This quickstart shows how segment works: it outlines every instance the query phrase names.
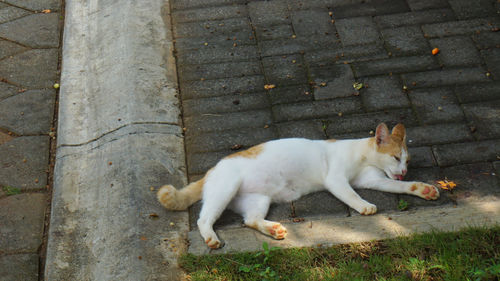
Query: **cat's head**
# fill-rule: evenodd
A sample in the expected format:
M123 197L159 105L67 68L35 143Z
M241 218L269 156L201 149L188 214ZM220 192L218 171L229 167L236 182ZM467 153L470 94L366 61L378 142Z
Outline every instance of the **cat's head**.
M407 166L410 158L406 144L406 131L403 124L397 124L390 133L387 126L383 123L382 123L377 126L374 139L376 146L376 165L385 172L388 177L393 179L402 180L407 172Z

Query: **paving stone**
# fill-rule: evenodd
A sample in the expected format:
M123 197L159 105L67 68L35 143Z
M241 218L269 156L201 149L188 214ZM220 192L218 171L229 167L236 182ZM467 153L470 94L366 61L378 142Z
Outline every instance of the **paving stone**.
M197 115L210 114L216 114L252 110L265 108L270 106L268 95L264 92L260 93L245 94L229 95L210 98L183 100L183 113L185 117Z
M0 256L0 275L3 281L17 281L21 280L26 281L35 281L39 280L38 271L39 273L39 259L37 254L31 253L33 254L19 254L3 256Z
M41 245L44 225L45 211L47 204L47 195L40 193L33 193L31 194L21 194L9 196L0 199L0 218L2 222L2 227L0 230L0 249L4 252L17 252L21 251L34 253L38 251L38 247Z
M0 39L0 60L12 55L23 52L23 51L27 50L27 48L22 46L15 43Z
M203 81L199 80L180 83L180 91L183 99L188 99L203 98L226 95L250 93L264 90L265 80L263 76L258 75L256 76L249 76L217 79L213 80L205 80ZM253 65L255 68L258 72L258 65Z
M12 85L5 83L0 81L0 101L13 96L17 94L21 89Z
M407 202L409 207L408 210L412 210L420 207L441 206L447 204L454 204L455 202L450 193L440 189L440 195L439 199L435 200L427 200L411 195L401 194L397 197ZM432 185L436 185L436 181L444 179L440 175L439 168L435 167L423 168L412 169L411 165L405 178L405 181L413 181L424 182Z
M444 122L456 122L464 119L463 112L451 90L444 88L434 88L432 89L426 89L410 91L408 95L416 112L423 124L434 124Z
M22 189L22 190L37 189L44 188L47 182L46 166L48 162L49 152L49 136L28 136L26 137L18 137L0 146L0 164L2 168L0 171L0 185L6 186L10 186Z
M301 121L297 121L281 123L276 124L278 132L279 138L296 138L319 139L324 139L326 138L325 134L323 130L323 123L319 120L305 120Z
M184 122L185 126L192 132L205 132L220 131L232 129L245 128L247 127L262 128L266 125L271 124L272 122L271 114L269 110L253 110L255 111L238 112L223 114L209 114L198 116L185 117Z
M252 2L248 3L248 8L250 17L253 25L256 26L266 26L278 24L288 24L291 22L290 17L288 10L288 6L286 1L259 1L257 2Z
M231 34L237 32L246 31L250 32L252 29L250 24L247 18L232 18L221 20L208 21L200 22L196 22L182 23L173 25L174 38L189 37L198 37L209 38L213 36L219 36Z
M295 214L298 218L302 218L315 217L323 215L344 216L348 216L347 207L344 203L339 200L328 191L321 191L306 195L293 202Z
M375 26L375 24L371 18L367 17L359 17L357 18L343 19L335 21L335 25L339 33L342 42L344 46L347 46L359 44L366 44L375 42L380 40L378 31Z
M306 0L308 1L302 0L288 0L287 2L290 10L303 10L321 8L326 8L328 4L333 5L338 4L336 3L328 3L332 1L324 0L310 0L312 1ZM343 2L349 2L349 0L347 1L340 1ZM336 2L338 1L334 1L332 2Z
M37 1L23 0L8 0L9 3L15 6L24 8L30 10L37 11L41 11L45 9L49 9L55 11L59 9L61 4L59 0L41 0Z
M445 22L455 20L455 17L452 10L448 9L439 9L433 10L420 11L397 14L378 16L374 18L375 20L381 28L393 28L401 26L423 24Z
M361 103L358 97L352 97L348 98L340 98L331 100L327 100L308 102L277 105L273 107L273 113L274 117L277 122L289 121L294 120L309 119L325 117L336 115L340 112L346 114L361 111Z
M4 128L17 134L22 135L48 134L52 123L52 119L54 112L55 94L55 90L28 90L28 91L21 93L0 102L0 127Z
M422 54L429 53L429 45L423 35L420 28L416 26L406 26L397 28L385 29L381 31L382 36L385 42L385 45L390 52L394 55L400 56L404 56L418 54Z
M357 45L339 49L324 49L316 51L310 52L305 53L304 57L310 66L320 66L325 65L330 63L327 62L342 63L348 63L352 62L379 59L388 58L387 51L383 48L381 44L371 44L369 45Z
M437 56L441 64L445 66L476 65L481 63L481 59L477 50L471 38L469 37L448 37L446 38L433 39L429 40L431 48L437 48L440 50Z
M213 152L194 153L190 151L187 153L186 158L189 175L201 175L207 172L211 168L215 166L222 158L230 154L232 151L228 149L223 151Z
M357 91L353 88L353 84L355 81L354 76L350 65L340 64L334 66L318 68L310 68L310 79L315 83L314 94L314 98L317 100L330 99L335 98L352 96Z
M500 48L494 48L496 49L481 50L481 55L484 59L487 65L488 69L488 70L493 76L495 80L500 80Z
M453 191L451 197L455 200L471 201L492 199L497 201L500 197L500 186L498 180L495 175L491 175L496 171L493 168L491 163L486 163L478 163L465 165L455 166L443 169L442 173L445 178L454 182L458 185Z
M385 109L407 107L409 106L409 101L398 78L394 76L378 76L374 77L364 78L360 81L366 86L360 92L364 107L368 111L375 111Z
M436 166L436 165L432 152L431 148L426 146L422 146L424 147L411 147L407 150L411 156L411 161L410 159L411 166L412 168L431 167Z
M11 21L16 19L27 15L31 13L30 12L24 9L20 9L20 8L4 4L5 3L0 3L0 24Z
M284 38L275 40L267 41L263 41L259 42L262 57L274 56L281 55L288 55L308 52L313 50L330 49L339 49L341 45L340 41L333 35L324 35L326 36L311 38Z
M462 84L471 84L477 82L487 82L491 80L485 75L486 71L480 67L462 67L460 68L438 70L414 73L403 74L401 75L405 84L409 89L423 87L431 87Z
M463 105L464 112L466 117L469 122L468 124L474 128L474 136L479 139L483 139L500 138L500 100L487 102L467 104Z
M462 103L491 100L498 99L500 96L500 82L492 82L490 83L484 83L469 85L459 85L454 88L454 92L455 92L460 102Z
M500 28L500 20L497 18L485 18L483 19L473 19L469 20L453 21L423 25L422 28L424 34L430 37L443 37L447 36L467 34L471 34L484 31L488 31L492 30L496 28Z
M425 55L423 56L399 57L392 57L388 59L377 60L360 62L356 62L352 64L355 73L357 77L370 76L375 75L395 73L412 72L422 71L435 69L439 67L433 57L429 55Z
M322 36L330 34L333 35L336 33L335 25L332 23L332 19L326 9L312 9L310 10L303 10L295 11L291 12L292 22L294 30L298 37L308 38L314 36Z
M273 84L279 87L284 85L303 84L307 83L306 73L302 56L298 55L288 55L290 56L272 57L266 57L262 59L262 63L265 75L269 84Z
M36 49L21 53L0 61L0 77L4 78L10 82L22 85L23 87L36 88L47 88L52 87L58 76L57 72L58 58L58 49Z
M266 128L262 127L244 128L233 130L229 130L218 132L205 132L201 134L195 132L189 133L190 129L188 129L188 133L186 133L186 147L190 153L217 151L222 151L230 149L236 145L241 145L243 150L257 144L277 138L277 136L274 129L270 128Z
M328 119L329 123L326 130L327 134L330 138L337 138L337 136L344 134L363 131L368 132L374 130L379 123L384 122L389 126L393 126L398 123L402 123L409 127L416 125L416 120L411 110L407 109L401 109L397 110L389 110L382 112L376 112L359 114L355 114L347 116L337 117Z
M446 124L426 125L428 126L411 127L407 128L407 134L408 146L415 146L430 145L463 142L473 141L474 139L471 134L470 128L462 123L444 123Z
M477 0L473 1L463 0L449 0L450 5L459 19L483 18L489 16L496 16L496 10L494 6L493 1L487 0Z
M499 48L500 46L500 33L498 32L481 32L479 33L475 33L472 37L472 38L476 43L479 49L483 49L492 48L494 47Z
M181 1L174 1L170 2L173 10L180 10L192 8L207 7L221 5L238 4L242 4L248 1L244 0L202 0L204 1L196 0L183 0Z
M223 212L216 222L215 222L213 226L216 231L218 228L227 227L237 227L242 226L243 222L243 218L238 214L226 208ZM197 223L202 206L202 202L200 201L189 207L190 227L191 230L199 230Z
M492 161L497 160L500 153L500 140L488 140L486 141L471 142L452 144L447 144L435 146L433 148L434 154L439 165L440 166L448 166L452 165L470 163L484 161Z
M378 213L397 210L397 206L398 200L396 194L378 191L374 190L362 189L356 189L356 192L365 200L377 206L377 211ZM354 210L355 209L350 208L350 215L361 215Z
M272 89L268 91L268 96L270 100L273 105L284 103L288 103L304 101L309 101L313 100L312 92L309 85L295 85L297 86L283 87L279 87Z
M179 79L181 84L188 81L200 81L210 79L238 77L258 75L261 74L261 70L260 63L256 61L251 61L249 62L236 62L214 63L199 65L179 65L178 72Z
M208 45L195 50L183 51L179 51L177 54L177 63L181 65L190 64L197 64L216 63L236 61L242 61L257 60L259 56L256 45L244 45L235 47L231 46L223 48L223 47L215 45Z
M33 48L51 48L49 47L57 48L59 45L59 21L60 13L37 13L6 23L0 25L0 37L14 41Z
M237 17L246 17L248 16L246 7L243 5L227 5L229 6L206 7L197 9L181 10L175 10L172 14L172 18L174 25L179 23L188 22L200 21L213 20L219 20Z
M175 45L176 49L181 50L185 50L201 48L207 44L210 46L214 45L217 46L228 47L232 47L235 43L239 46L244 45L256 45L256 40L252 31L250 30L246 30L244 31L237 31L223 35L217 35L206 37L184 37L175 39Z
M291 38L294 34L291 24L282 25L284 24L280 25L266 26L256 26L255 31L259 40L273 40L278 39ZM254 3L269 3L267 2L251 2Z
M272 203L269 209L268 213L266 217L267 220L282 222L287 222L291 220L292 216L292 207L291 203L286 202L284 203Z
M366 3L358 3L351 5L346 5L342 6L334 7L331 10L333 14L334 19L337 20L347 18L357 17L364 16L372 16L376 14L376 10L374 6L369 2L368 3L364 2Z
M407 2L410 8L415 11L422 10L433 9L444 8L448 8L449 6L448 1L444 0L407 0Z

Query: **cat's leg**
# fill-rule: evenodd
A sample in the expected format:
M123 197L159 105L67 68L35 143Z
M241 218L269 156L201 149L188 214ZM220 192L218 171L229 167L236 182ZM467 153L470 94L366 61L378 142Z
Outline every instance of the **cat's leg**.
M345 177L331 174L327 176L324 184L328 191L332 193L333 195L358 212L363 215L368 215L375 214L377 210L377 207L363 199L356 193L350 185L348 181Z
M221 166L219 169L213 171L206 181L204 186L203 195L203 203L199 218L197 222L200 233L208 247L215 249L220 248L222 244L213 229L213 225L231 201L239 189L241 183L241 179L239 173L233 169L231 172Z
M421 182L408 182L395 180L387 178L384 172L378 169L369 167L363 170L357 178L353 181L353 185L360 188L372 189L377 190L394 193L399 193L415 195L427 200L436 200L439 196L439 191L435 186Z
M240 194L231 202L231 208L236 212L240 214L244 217L244 222L246 226L253 228L276 239L284 239L287 234L286 228L278 222L269 221L265 219L271 202L271 198L265 195L259 194L250 194Z

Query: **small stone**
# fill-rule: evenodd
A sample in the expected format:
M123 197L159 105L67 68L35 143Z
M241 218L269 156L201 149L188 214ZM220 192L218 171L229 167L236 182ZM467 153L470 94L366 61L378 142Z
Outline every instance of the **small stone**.
M150 188L150 191L154 191L155 189L152 185Z
M269 125L265 124L267 125L264 125L265 130L266 129L269 128Z
M108 161L108 165L112 165L112 164L111 160L109 163Z
M174 222L170 222L170 226L175 226L175 223Z
M294 35L291 36L292 39L295 39L296 37L295 33Z
M344 113L340 112L338 114L339 117L343 116L343 114Z
M444 109L440 106L438 106L438 110L441 111Z
M203 44L206 46L208 46L208 43L206 42Z

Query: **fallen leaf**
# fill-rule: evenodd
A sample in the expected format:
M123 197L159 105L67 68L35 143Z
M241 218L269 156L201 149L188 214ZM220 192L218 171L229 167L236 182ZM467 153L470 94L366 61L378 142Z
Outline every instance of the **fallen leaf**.
M146 237L142 236L139 238L143 241L146 241L148 239Z
M45 9L40 12L44 13L51 13L51 10L49 9Z
M159 217L157 213L150 213L149 216L151 218L155 218Z
M364 85L362 84L364 83L356 82L353 84L353 88L357 90L358 90L362 89Z
M445 190L450 190L454 189L457 185L453 181L449 181L445 179L446 180L438 181L436 182L441 186L439 187Z
M265 86L264 84L264 89L267 90L268 90L272 89L276 87L276 85L272 84L266 84Z
M232 146L231 149L232 150L238 150L242 148L242 145L240 144L236 144Z
M433 50L432 48L432 53L433 55L437 55L438 54L440 50L438 48L434 48Z

